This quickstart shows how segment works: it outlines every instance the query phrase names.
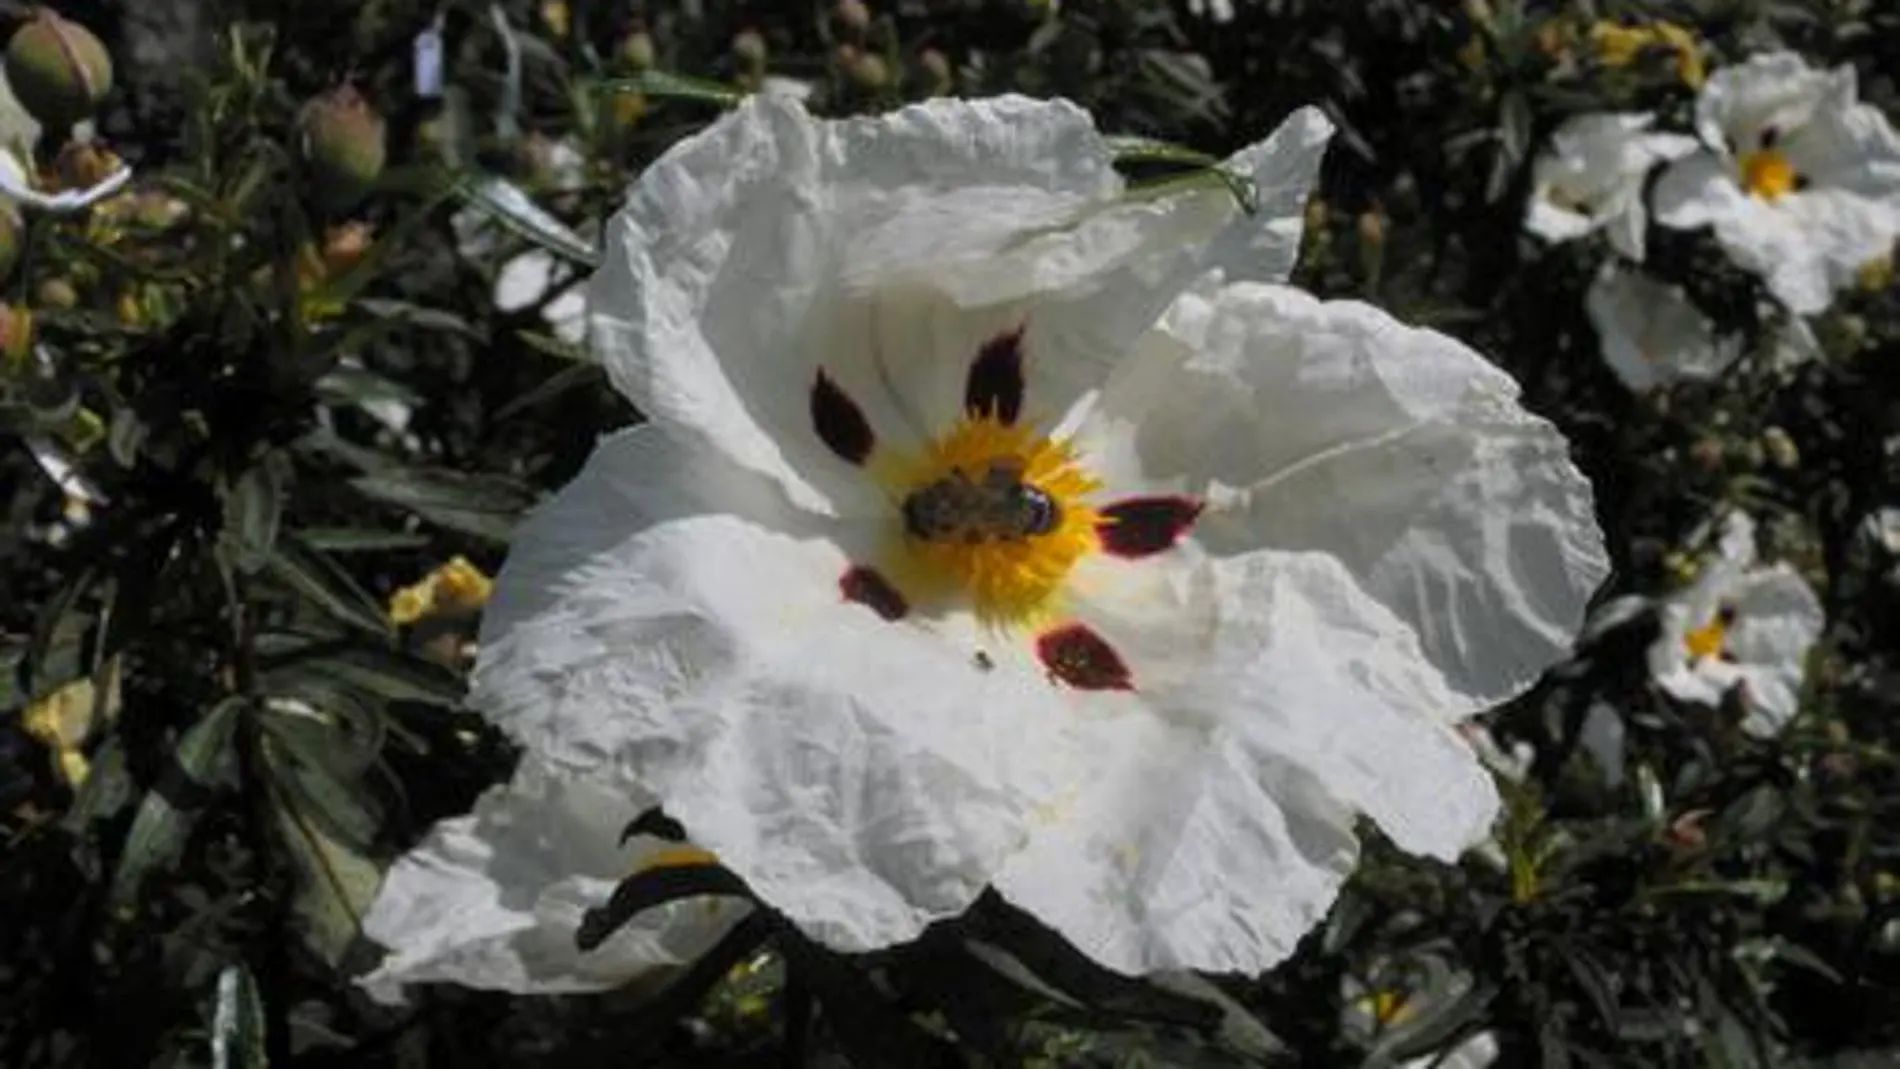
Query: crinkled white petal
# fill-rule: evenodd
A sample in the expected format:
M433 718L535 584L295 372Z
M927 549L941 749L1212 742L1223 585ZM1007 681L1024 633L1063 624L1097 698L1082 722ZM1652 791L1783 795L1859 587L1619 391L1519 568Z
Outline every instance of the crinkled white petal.
M1717 338L1712 321L1702 314L1679 288L1666 285L1640 272L1607 261L1600 269L1585 298L1587 314L1598 334L1602 356L1619 379L1632 390L1645 391L1682 381L1708 381L1721 375L1743 354L1739 336Z
M1742 62L1716 70L1705 83L1696 103L1696 127L1704 143L1716 151L1749 152L1758 146L1762 131L1772 128L1782 135L1803 127L1829 100L1842 74L1812 70L1798 53L1786 51L1754 54Z
M486 614L471 699L523 745L563 768L619 767L654 791L691 835L813 936L840 949L869 949L912 938L931 920L961 912L1023 841L1032 816L1083 776L1060 693L1028 672L981 669L973 645L949 641L927 619L894 625L841 597L839 581L854 562L844 546L870 544L847 526L797 509L774 482L688 436L648 426L604 440L579 477L521 527Z
M1108 146L1079 107L1017 98L930 101L875 118L820 123L794 102L756 96L649 167L611 228L605 263L589 293L595 339L615 384L653 418L695 427L742 464L776 479L804 506L840 515L883 506L853 491L863 480L824 450L809 425L808 394L819 367L850 395L881 437L927 436L957 409L955 388L986 332L1021 329L1033 416L1058 415L1100 380L1192 277L1233 257L1242 268L1283 273L1297 239L1297 211L1330 128L1317 113L1301 112L1266 146L1238 157L1264 189L1266 220L1244 220L1228 191L1213 184L1161 195L1125 194ZM929 345L909 344L918 309L941 325ZM1231 235L1269 231L1253 245Z
M1078 440L1113 483L1199 493L1211 503L1195 534L1212 553L1237 554L1260 548L1325 551L1341 561L1364 589L1416 631L1425 656L1459 698L1447 719L1493 704L1519 690L1570 649L1591 594L1609 570L1588 484L1568 459L1566 443L1552 426L1522 409L1511 378L1450 337L1404 326L1374 308L1353 302L1321 302L1289 288L1236 286L1184 298L1107 387Z
M640 835L621 845L622 829L655 801L632 781L557 771L531 758L524 760L510 783L489 789L469 815L441 821L415 849L393 863L363 923L363 934L389 951L379 966L359 980L378 1001L399 1002L406 984L441 982L519 993L601 991L657 977L703 953L748 911L740 900L713 897L682 901L642 912L593 951L579 951L574 940L585 911L605 904L619 882L666 843Z
M1212 560L1187 552L1182 563L1099 561L1079 580L1074 614L1116 649L1133 670L1140 707L1102 705L1072 712L1092 748L1090 781L1078 785L996 882L1000 890L1099 961L1129 973L1184 967L1256 973L1282 959L1328 907L1354 860L1351 816L1366 813L1405 849L1452 859L1487 835L1498 797L1473 753L1442 719L1456 700L1425 661L1409 628L1359 589L1339 562L1322 554L1262 551Z
M1240 151L1224 162L1223 166L1250 179L1256 200L1254 216L1230 227L1206 247L1201 266L1219 269L1227 282L1286 282L1296 265L1302 241L1307 202L1317 184L1321 163L1336 127L1318 108L1302 107L1286 119L1268 139Z
M1764 737L1777 733L1796 714L1808 655L1825 626L1825 614L1812 588L1790 565L1779 563L1749 574L1732 594L1737 614L1734 625L1729 629L1727 647L1744 679L1746 712L1743 729Z

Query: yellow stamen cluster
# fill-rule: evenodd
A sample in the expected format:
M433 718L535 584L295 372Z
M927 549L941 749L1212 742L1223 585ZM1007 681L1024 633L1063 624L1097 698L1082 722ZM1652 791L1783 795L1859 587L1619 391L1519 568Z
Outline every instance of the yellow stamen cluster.
M1719 656L1726 642L1728 627L1728 621L1725 615L1719 613L1703 625L1688 632L1684 637L1684 642L1691 659L1699 660Z
M1748 193L1771 203L1796 189L1798 182L1797 170L1786 156L1776 149L1765 148L1746 155L1741 162L1743 185Z
M458 555L432 572L418 583L400 589L390 596L388 611L391 621L399 626L410 626L428 617L466 615L484 606L492 593L493 581L466 558Z
M1639 26L1627 26L1608 20L1593 24L1590 32L1591 42L1600 63L1607 68L1629 67L1650 51L1669 51L1675 53L1678 78L1689 88L1700 88L1706 78L1706 66L1700 45L1691 31L1673 23L1659 21Z
M1084 502L1101 484L1080 467L1068 442L1049 439L1035 430L985 416L965 418L915 456L881 457L874 473L898 503L935 482L959 473L976 478L999 462L1020 468L1022 481L1046 494L1060 511L1057 525L1046 533L1013 540L933 541L912 537L899 525L890 578L911 602L928 604L967 597L977 616L990 624L1028 626L1057 613L1056 596L1076 562L1099 547L1096 528L1100 516Z

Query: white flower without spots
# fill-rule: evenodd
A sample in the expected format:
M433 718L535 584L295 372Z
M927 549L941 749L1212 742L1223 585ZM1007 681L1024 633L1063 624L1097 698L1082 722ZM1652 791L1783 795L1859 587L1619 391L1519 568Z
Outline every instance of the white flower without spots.
M1900 138L1879 109L1858 101L1855 68L1815 71L1796 53L1775 51L1714 73L1697 99L1696 122L1703 150L1672 165L1655 186L1655 217L1666 226L1689 229L1707 226L1737 265L1761 277L1775 297L1799 315L1824 311L1837 291L1852 285L1861 267L1891 252L1900 228Z
M1680 288L1668 285L1612 260L1602 265L1586 295L1586 311L1599 337L1600 352L1611 369L1630 390L1644 392L1684 382L1707 382L1721 377L1737 364L1747 348L1741 333L1717 335L1712 321L1702 313ZM1764 354L1766 367L1785 370L1819 357L1819 343L1805 321L1791 315L1768 340Z
M407 984L449 980L468 986L520 993L601 991L663 977L673 968L691 963L748 912L743 901L717 898L679 902L640 914L591 952L577 950L574 934L585 912L602 904L622 878L665 857L666 842L642 835L620 844L622 830L654 802L636 784L608 773L582 778L527 758L510 783L490 789L467 816L441 822L421 844L391 867L363 924L364 935L389 949L384 961L360 981L377 1001L398 1002Z
M1108 966L1130 973L1192 967L1256 973L1284 957L1325 911L1355 860L1354 816L1367 813L1402 847L1450 859L1484 837L1497 807L1494 789L1452 725L1524 685L1565 650L1606 564L1587 488L1552 427L1522 411L1512 382L1461 345L1356 304L1325 304L1281 287L1329 126L1310 109L1234 161L1261 191L1261 214L1245 217L1222 185L1129 192L1086 113L1061 101L934 101L872 119L816 122L796 102L756 96L649 167L612 227L589 295L590 334L614 382L654 423L605 440L579 477L522 527L487 612L471 700L540 760L583 776L624 769L764 899L826 945L856 951L904 942L993 886Z
M1637 262L1643 261L1648 217L1642 197L1647 174L1658 164L1687 156L1697 148L1694 139L1682 135L1651 132L1656 117L1645 113L1592 113L1569 118L1553 135L1550 147L1533 165L1533 191L1525 212L1524 228L1551 243L1567 242L1603 230L1616 251Z
M1784 562L1757 568L1754 522L1745 513L1733 512L1723 519L1717 544L1695 581L1660 607L1661 632L1647 654L1652 678L1669 695L1683 701L1713 706L1736 690L1746 710L1742 728L1762 738L1777 734L1796 713L1807 657L1825 625L1825 615L1816 594L1794 569Z

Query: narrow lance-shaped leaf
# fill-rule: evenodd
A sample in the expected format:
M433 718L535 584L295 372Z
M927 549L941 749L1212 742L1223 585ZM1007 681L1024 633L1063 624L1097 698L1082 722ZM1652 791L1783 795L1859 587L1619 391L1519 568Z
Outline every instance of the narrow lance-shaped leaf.
M242 964L231 964L221 970L217 983L217 993L211 1037L212 1053L212 1069L264 1069L268 1064L265 1045L265 1027L259 991L252 975Z
M490 175L473 175L461 179L455 187L458 194L466 203L488 215L506 229L552 253L591 268L598 267L599 257L593 246L555 217L539 206L519 187L501 177Z
M217 704L183 735L174 753L175 763L142 800L126 838L109 895L115 911L132 903L147 875L174 864L205 797L219 781L226 779L233 765L232 744L236 722L248 699L235 695Z

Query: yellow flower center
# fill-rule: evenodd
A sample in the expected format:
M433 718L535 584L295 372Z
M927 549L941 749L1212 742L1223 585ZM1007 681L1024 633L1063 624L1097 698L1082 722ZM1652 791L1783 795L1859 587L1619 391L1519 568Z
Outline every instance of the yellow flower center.
M1752 195L1771 202L1795 190L1798 180L1797 171L1785 155L1773 148L1765 148L1744 156L1741 164L1744 188Z
M978 618L992 624L1030 625L1056 614L1056 596L1075 563L1098 547L1098 513L1083 501L1101 485L1078 464L1069 443L1045 437L1037 431L986 415L962 417L948 432L914 455L880 458L875 475L901 506L890 576L912 600L925 602L967 597Z
M1705 624L1688 632L1684 638L1685 645L1691 658L1697 660L1719 656L1725 644L1731 615L1726 612L1719 612Z

